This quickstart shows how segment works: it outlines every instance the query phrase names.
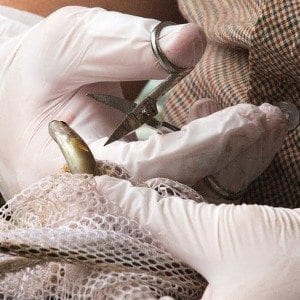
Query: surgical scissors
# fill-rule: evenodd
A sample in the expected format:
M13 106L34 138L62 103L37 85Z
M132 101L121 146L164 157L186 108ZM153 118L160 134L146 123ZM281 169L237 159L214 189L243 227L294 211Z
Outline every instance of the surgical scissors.
M151 126L155 127L164 126L172 130L178 130L180 129L166 122L159 122L154 117L158 114L157 105L156 107L157 100L169 91L193 69L189 68L181 68L170 62L163 52L158 42L159 36L161 31L165 26L174 25L172 22L161 22L156 25L152 31L150 36L152 50L162 68L169 73L168 78L160 84L144 98L140 104L129 106L127 100L103 94L86 94L89 96L108 105L123 111L127 114L125 118L114 131L104 145L107 145L121 138L146 123Z

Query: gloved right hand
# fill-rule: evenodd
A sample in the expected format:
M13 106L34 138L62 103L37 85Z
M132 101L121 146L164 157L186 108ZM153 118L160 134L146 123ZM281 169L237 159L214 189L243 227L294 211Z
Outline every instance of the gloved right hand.
M0 122L0 183L1 191L7 199L41 178L57 172L65 163L60 151L48 133L48 123L54 119L64 121L90 143L111 134L123 117L120 113L86 97L86 93L97 92L122 96L119 82L130 80L161 79L167 76L166 72L161 68L152 52L150 41L150 32L159 21L151 19L147 19L104 10L100 8L66 7L43 19L33 26L18 24L15 20L3 19L0 24L0 105L1 109ZM198 27L192 24L165 27L161 32L160 45L170 60L180 67L193 67L200 58L205 48L205 37Z

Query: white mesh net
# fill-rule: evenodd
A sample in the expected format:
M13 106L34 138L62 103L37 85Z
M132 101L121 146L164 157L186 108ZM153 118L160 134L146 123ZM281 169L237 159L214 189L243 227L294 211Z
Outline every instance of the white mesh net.
M157 298L168 295L178 299L200 299L206 283L200 275L190 268L177 261L169 254L163 250L159 243L152 238L150 233L145 230L137 223L123 216L121 209L109 202L97 191L94 176L82 174L73 175L65 173L47 177L14 197L0 210L0 299L142 299ZM165 179L154 179L142 184L155 189L162 195L173 195L201 201L201 197L193 190L181 184ZM107 174L129 180L133 183L141 185L142 183L132 177L121 167L105 162L99 162L98 167Z

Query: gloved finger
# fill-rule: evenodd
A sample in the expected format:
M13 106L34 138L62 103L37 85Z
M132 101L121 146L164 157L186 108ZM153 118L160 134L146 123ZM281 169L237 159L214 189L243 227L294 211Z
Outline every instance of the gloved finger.
M300 215L299 211L288 209L254 205L218 205L203 203L197 203L191 200L185 200L175 197L168 197L160 199L157 194L147 188L134 187L127 181L105 176L96 177L97 189L109 200L119 205L127 217L133 219L150 231L153 236L158 239L166 250L201 273L209 282L216 293L226 295L226 299L249 299L244 296L252 294L259 286L272 287L272 292L283 294L279 290L283 288L287 294L295 293L300 271L295 272L295 266L300 263L298 251L300 244ZM244 286L243 291L238 287Z
M264 113L255 106L247 104L241 104L236 106L227 108L204 118L197 119L185 126L180 131L163 135L153 135L146 141L141 141L128 143L120 141L115 142L107 146L103 147L105 140L99 140L89 145L96 158L102 160L110 160L122 165L134 175L144 180L157 177L164 177L178 181L192 186L202 178L208 175L213 174L225 167L228 163L242 151L254 143L261 135L265 131L264 124Z
M182 258L182 249L174 249L175 242L180 240L182 242L181 238L182 230L185 230L189 225L181 214L181 210L175 211L169 210L169 205L173 200L177 202L178 205L186 201L175 197L171 197L172 201L168 198L162 198L159 193L152 189L144 187L135 187L128 181L112 177L104 176L97 176L95 178L97 185L97 190L102 194L110 201L118 205L126 216L140 223L144 228L149 230L154 237L161 241L166 250L171 250L171 253L177 257ZM178 226L174 223L180 223L180 229L177 233L172 231ZM154 218L156 222L152 222Z
M268 103L264 103L258 107L260 110L265 113L266 117L266 122L267 130L268 130L270 134L267 134L267 138L272 140L274 141L281 140L282 138L282 133L286 134L287 133L288 125L288 121L287 119L279 108Z
M103 81L143 80L153 78L163 78L168 74L160 67L152 51L150 41L150 32L159 21L119 13L98 8L67 7L59 10L47 18L36 29L31 32L31 37L28 41L28 48L30 43L30 50L35 52L35 56L43 58L39 66L48 82L64 83L64 88L75 88L85 84ZM205 45L205 39L203 34L197 26L192 24L187 24L163 28L161 33L160 44L170 61L181 67L187 67L194 66L203 53ZM33 39L35 43L35 48L31 47ZM47 33L47 39L44 38Z
M244 151L233 160L223 169L214 175L215 178L220 185L230 191L237 192L244 189L267 168L274 156L280 149L286 137L287 131L287 120L278 108L269 104L265 103L258 108L264 113L265 117L264 123L265 131L260 138L252 145Z
M198 100L192 104L192 105L189 112L186 123L187 124L196 119L200 118L205 117L220 110L220 108L217 102L211 99L207 98L202 98L204 99Z

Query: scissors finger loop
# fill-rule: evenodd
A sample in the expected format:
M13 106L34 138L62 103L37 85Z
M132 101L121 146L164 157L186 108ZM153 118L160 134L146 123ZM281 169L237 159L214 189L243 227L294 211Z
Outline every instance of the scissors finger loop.
M163 52L159 43L159 39L161 31L164 27L174 25L176 24L172 22L167 21L169 22L161 22L156 25L153 29L151 33L150 38L152 50L160 65L167 73L172 74L176 73L180 73L186 70L186 68L182 68L177 66L170 61Z

